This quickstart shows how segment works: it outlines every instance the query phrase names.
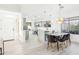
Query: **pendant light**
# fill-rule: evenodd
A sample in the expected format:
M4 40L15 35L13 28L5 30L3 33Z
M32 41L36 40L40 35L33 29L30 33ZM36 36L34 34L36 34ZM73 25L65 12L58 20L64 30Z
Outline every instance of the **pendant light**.
M62 24L63 23L63 19L61 15L62 8L64 8L61 4L57 5L59 6L59 13L57 21L58 24Z

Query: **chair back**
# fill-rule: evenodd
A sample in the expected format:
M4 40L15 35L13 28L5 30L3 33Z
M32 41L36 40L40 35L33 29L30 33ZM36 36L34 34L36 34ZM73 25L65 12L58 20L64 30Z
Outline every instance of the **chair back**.
M69 40L70 38L70 34L67 34L66 36L66 40Z
M63 42L66 40L66 35L61 36L63 37L59 36L58 39L58 41Z
M49 35L48 38L48 42L52 42L50 43L54 42L57 42L57 40L56 36Z

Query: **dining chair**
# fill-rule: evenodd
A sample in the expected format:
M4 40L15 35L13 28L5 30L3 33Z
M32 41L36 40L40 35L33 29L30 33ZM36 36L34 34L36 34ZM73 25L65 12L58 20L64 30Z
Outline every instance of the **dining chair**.
M59 50L61 47L63 51L63 47L64 49L66 42L65 44L66 36L67 35L62 35L64 36L58 36L58 40Z
M48 45L47 49L50 47L54 49L55 48L57 48L57 40L56 36L48 35Z

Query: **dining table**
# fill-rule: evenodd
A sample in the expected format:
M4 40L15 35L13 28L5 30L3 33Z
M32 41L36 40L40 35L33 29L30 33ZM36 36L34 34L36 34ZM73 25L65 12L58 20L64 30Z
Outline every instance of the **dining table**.
M48 35L52 35L59 36L68 34L70 33L47 33Z
M50 35L58 37L59 36L60 37L64 37L62 36L66 35L70 33L47 33L47 35ZM57 48L59 52L59 48L58 39L57 41Z

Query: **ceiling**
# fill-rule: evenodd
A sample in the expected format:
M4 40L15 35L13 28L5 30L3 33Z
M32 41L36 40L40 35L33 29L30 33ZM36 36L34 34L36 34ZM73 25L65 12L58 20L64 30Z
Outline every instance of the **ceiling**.
M0 4L0 9L11 11L18 12L22 13L23 16L29 18L35 19L36 18L37 19L39 18L42 19L40 18L44 19L42 18L51 19L58 17L59 15L59 8L58 4ZM61 12L61 16L64 17L78 16L79 14L79 4L63 4L64 8L62 8Z

